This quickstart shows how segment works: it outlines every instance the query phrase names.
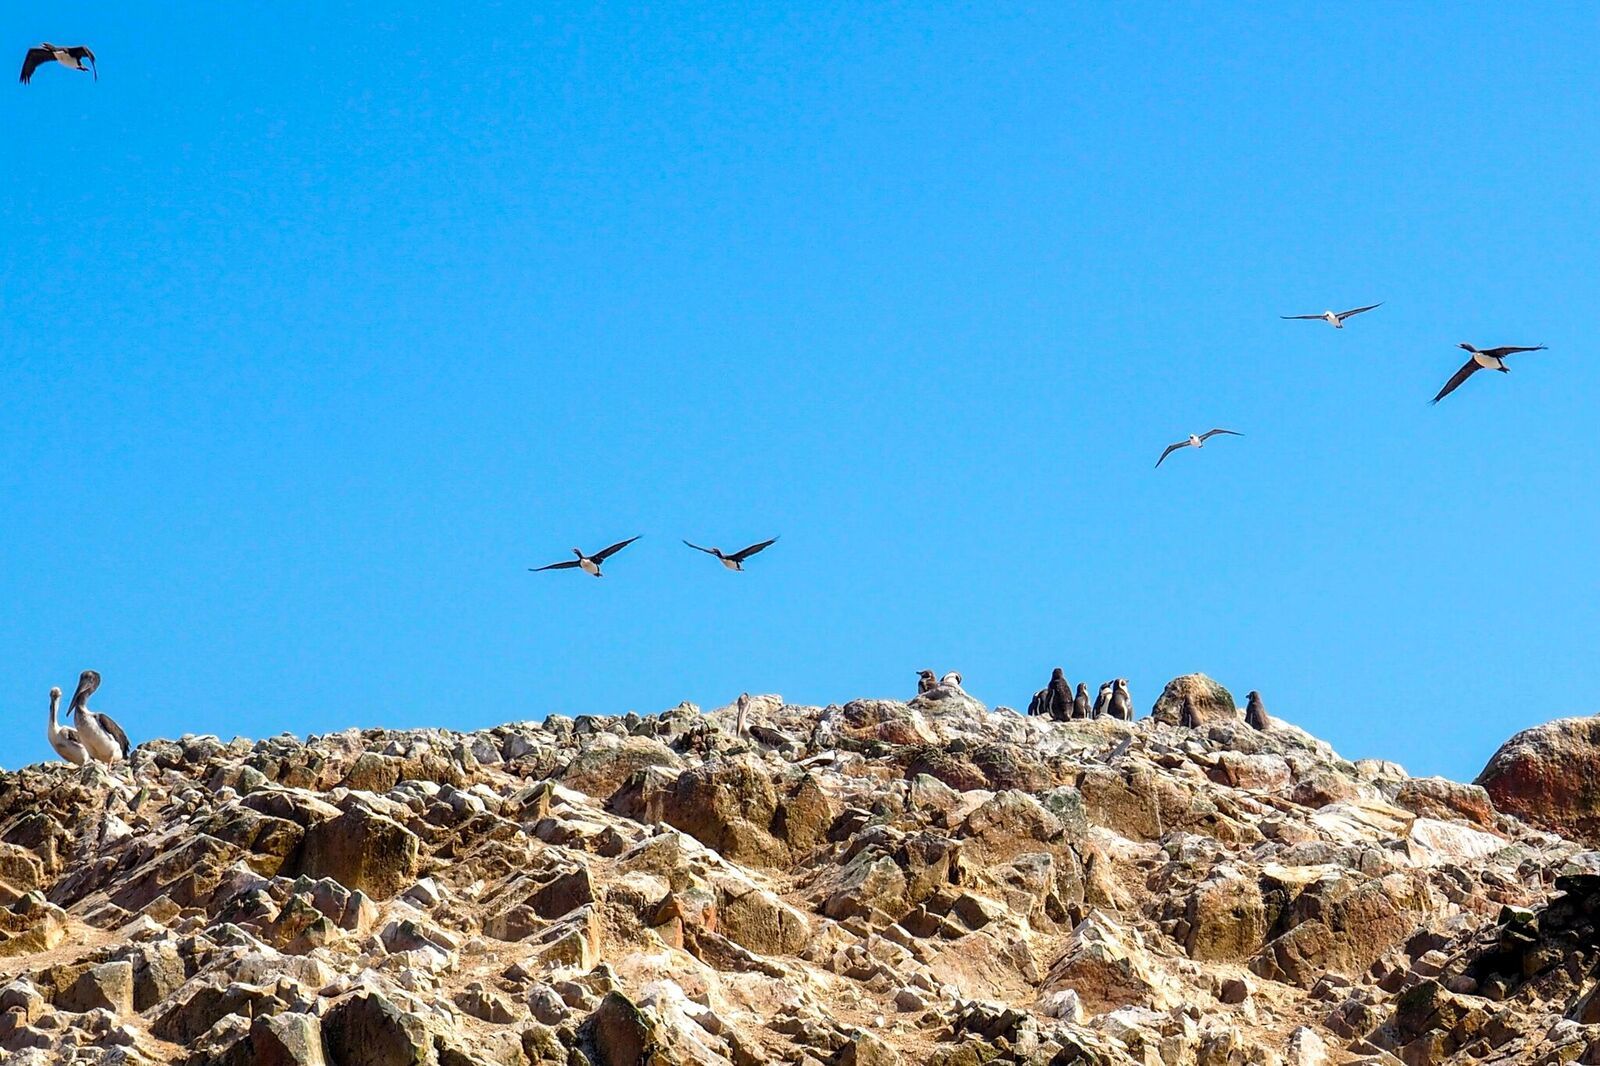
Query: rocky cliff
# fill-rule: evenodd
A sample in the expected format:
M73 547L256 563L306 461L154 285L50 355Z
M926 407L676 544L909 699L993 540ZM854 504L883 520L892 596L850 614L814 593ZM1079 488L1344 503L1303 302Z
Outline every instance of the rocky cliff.
M1326 744L1279 720L1254 730L1208 689L1193 686L1186 719L1050 721L985 708L958 691L816 709L757 697L739 736L733 709L509 724L477 733L364 731L253 742L200 736L145 744L118 774L51 764L0 775L0 1062L176 1063L273 1066L797 1064L1043 1064L1600 1063L1600 854L1499 811L1484 787L1409 777L1394 763L1342 761Z

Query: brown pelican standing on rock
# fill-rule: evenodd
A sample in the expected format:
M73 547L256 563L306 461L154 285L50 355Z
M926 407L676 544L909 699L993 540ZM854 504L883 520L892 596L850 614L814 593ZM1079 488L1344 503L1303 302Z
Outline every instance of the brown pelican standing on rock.
M60 687L52 687L49 694L49 714L47 730L47 738L52 748L65 760L77 766L82 766L90 760L89 752L80 740L76 729L59 726L57 719L58 706L62 693Z
M1269 727L1270 721L1265 710L1263 701L1257 691L1252 690L1248 693L1245 717L1246 724L1253 728L1266 731Z
M98 77L94 54L88 47L82 45L69 47L57 46L47 43L43 43L39 46L29 49L25 56L19 81L23 84L29 84L34 73L38 67L48 62L57 62L70 69L81 71L90 70L93 74L96 81ZM89 68L83 65L83 59L89 60Z
M572 550L577 559L557 563L538 568L530 568L530 572L572 568L580 568L593 577L602 577L601 564L612 555L640 538L636 536L614 544L593 555L585 555L579 547Z
M1185 440L1170 445L1164 450L1155 467L1158 468L1172 452L1187 447L1202 448L1206 440L1218 434L1235 435L1244 435L1235 431L1218 428L1214 428L1201 435L1192 434Z
M1470 358L1456 373L1430 402L1435 405L1454 390L1479 369L1492 369L1508 374L1509 368L1504 365L1504 358L1509 355L1519 353L1546 350L1545 345L1526 347L1506 346L1483 350L1476 349L1473 345L1463 342L1457 346L1472 353Z
M131 747L127 736L118 724L106 714L93 711L87 705L88 698L99 688L101 676L93 670L85 670L80 676L78 687L72 699L68 713L75 721L79 738L88 752L95 760L110 764L128 757Z
M1119 679L1114 680L1114 688L1110 701L1108 712L1109 716L1123 721L1133 721L1134 715L1127 679Z
M683 543L694 549L714 556L721 561L726 568L733 571L743 571L743 561L770 546L779 538L774 538L749 546L735 553L726 554L718 547L705 548L684 540Z
M1381 302L1373 305L1369 305L1342 312L1325 311L1319 314L1286 316L1279 316L1285 320L1325 320L1336 328L1342 329L1344 321L1348 318L1382 306Z
M1091 704L1085 683L1080 682L1077 688L1073 703L1071 717L1075 719L1088 719L1091 715Z

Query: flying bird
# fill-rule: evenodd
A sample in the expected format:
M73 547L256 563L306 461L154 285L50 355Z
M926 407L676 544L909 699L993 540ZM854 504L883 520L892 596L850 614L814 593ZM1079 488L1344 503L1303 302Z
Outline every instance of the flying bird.
M1206 440L1218 434L1235 435L1244 435L1235 431L1219 428L1214 428L1203 434L1197 435L1192 434L1185 440L1169 445L1162 454L1156 465L1157 469L1172 452L1187 447L1202 448Z
M574 547L572 551L576 559L557 563L537 568L530 568L530 572L572 568L580 568L592 576L602 577L601 564L608 558L640 538L636 536L616 543L592 555L585 555L581 549Z
M94 54L88 47L83 45L68 47L58 46L43 42L41 45L28 50L24 59L19 80L23 84L29 84L34 73L38 67L47 62L57 62L71 69L81 71L88 70L92 72L96 81L98 77ZM85 67L83 62L87 58L89 66Z
M1547 349L1544 345L1527 347L1505 346L1484 350L1479 350L1470 344L1463 342L1457 346L1472 353L1470 358L1456 373L1430 402L1436 404L1462 384L1468 378L1480 369L1491 369L1506 373L1510 371L1504 363L1504 357L1513 354Z
M733 571L743 571L743 561L769 547L779 538L774 538L752 545L732 554L727 554L717 547L703 547L684 540L684 544L699 551L712 555L719 559L726 568Z
M87 670L81 673L79 683L69 707L68 715L74 719L79 740L95 760L110 764L128 757L131 747L128 737L119 725L108 715L90 710L87 699L100 687L101 679L97 671Z
M1379 303L1361 307L1341 312L1327 310L1319 314L1286 316L1279 316L1285 320L1325 320L1335 328L1342 329L1344 321L1350 317L1372 310L1383 305Z

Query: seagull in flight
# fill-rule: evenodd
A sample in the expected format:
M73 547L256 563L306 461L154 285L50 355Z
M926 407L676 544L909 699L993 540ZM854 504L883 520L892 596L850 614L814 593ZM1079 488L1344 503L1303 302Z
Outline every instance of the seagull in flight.
M769 547L779 538L774 538L752 545L732 554L726 554L718 547L703 547L684 540L686 545L697 550L714 556L721 561L726 568L733 571L743 571L743 561Z
M1157 469L1172 452L1187 447L1202 448L1205 441L1213 436L1221 434L1230 435L1244 435L1235 431L1219 428L1214 428L1203 434L1198 435L1190 434L1186 440L1171 444L1165 449L1156 465Z
M98 77L94 54L87 46L80 45L70 47L56 46L47 42L27 50L19 79L22 84L29 84L36 69L43 64L49 62L57 62L71 69L80 71L89 70L93 73L96 81ZM85 67L83 62L87 58L89 66Z
M1491 369L1506 373L1510 369L1503 363L1506 356L1518 353L1545 350L1547 346L1542 345L1529 347L1505 346L1484 350L1479 350L1472 345L1464 342L1457 346L1472 353L1468 361L1463 365L1430 402L1436 404L1459 386L1468 378L1480 369Z
M1327 310L1319 314L1286 316L1279 317L1286 320L1325 320L1335 328L1342 329L1345 319L1371 310L1383 305L1381 302L1341 312Z
M557 563L538 568L530 568L530 572L572 568L580 568L594 577L602 577L601 564L609 557L636 541L639 537L635 537L616 543L592 555L585 555L581 549L575 547L572 549L575 559Z

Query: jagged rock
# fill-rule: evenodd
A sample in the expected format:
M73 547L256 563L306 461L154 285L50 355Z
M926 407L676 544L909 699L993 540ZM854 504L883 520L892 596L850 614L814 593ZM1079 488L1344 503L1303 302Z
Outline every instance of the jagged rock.
M1496 809L1510 813L1533 825L1592 843L1600 842L1600 768L1600 717L1559 719L1518 733L1496 751L1474 783L1485 788Z
M1480 786L1453 782L1440 777L1406 778L1395 793L1395 804L1424 816L1439 819L1464 819L1484 827L1494 827L1496 814L1489 792Z
M1229 690L1203 674L1182 675L1168 682L1152 708L1151 717L1157 721L1172 725L1183 725L1186 704L1193 716L1192 727L1205 727L1214 723L1240 720L1241 714Z
M132 1014L134 1007L134 968L130 962L116 961L90 967L67 989L55 997L55 1006L67 1010L82 1013L97 1009L105 1009L124 1017Z
M614 991L606 994L592 1014L585 1020L579 1031L580 1038L591 1050L589 1057L596 1066L655 1066L652 1053L656 1048L655 1025L625 996Z
M436 1060L432 1040L422 1019L401 1010L384 995L374 992L363 992L342 999L330 1007L322 1023L322 1031L330 1066L434 1066Z
M419 867L420 844L416 835L390 818L357 807L339 816L317 824L305 834L297 872L312 878L330 878L349 889L358 890L378 899L386 899L409 887L416 879Z

